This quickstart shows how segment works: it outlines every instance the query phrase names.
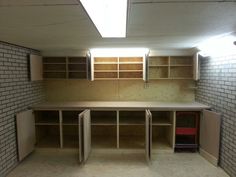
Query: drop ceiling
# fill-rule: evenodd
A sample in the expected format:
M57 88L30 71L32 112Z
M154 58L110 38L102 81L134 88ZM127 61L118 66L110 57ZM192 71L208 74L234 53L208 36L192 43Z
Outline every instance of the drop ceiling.
M0 40L40 50L44 53L57 53L84 52L90 48L111 47L146 47L151 49L151 51L191 51L199 43L210 37L228 33L234 33L236 30L236 1L192 0L131 0L130 5L127 29L127 38L123 39L102 39L95 27L80 4L77 0L7 0L0 0Z

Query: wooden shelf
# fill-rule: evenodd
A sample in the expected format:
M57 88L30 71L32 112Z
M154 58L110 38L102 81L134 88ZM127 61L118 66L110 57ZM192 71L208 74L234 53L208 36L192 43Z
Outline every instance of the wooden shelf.
M112 64L118 64L118 62L94 62L94 64L99 65L104 65L102 64L106 65L107 63L107 65Z
M131 64L143 64L143 62L119 62L120 65L126 64L130 65Z
M168 67L170 65L149 65L149 67Z
M50 72L57 73L62 73L60 72L65 73L63 72L67 73L66 72L65 70L45 70L42 72L46 73Z
M65 65L67 63L50 63L46 62L48 63L45 62L42 64L47 65Z
M117 72L117 70L94 70L94 72Z

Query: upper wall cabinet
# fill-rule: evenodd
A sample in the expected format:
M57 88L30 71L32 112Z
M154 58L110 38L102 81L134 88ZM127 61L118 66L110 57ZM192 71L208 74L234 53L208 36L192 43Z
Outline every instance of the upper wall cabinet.
M87 58L85 57L44 57L43 60L43 77L46 79L87 79L88 65Z
M110 57L105 57L100 56L96 57L92 57L91 60L91 80L127 80L132 79L146 80L146 67L145 56L132 56L124 57L126 56L118 57L120 56Z
M149 58L148 76L149 80L162 79L192 79L197 80L196 73L195 69L199 69L195 65L199 63L191 56L154 56Z

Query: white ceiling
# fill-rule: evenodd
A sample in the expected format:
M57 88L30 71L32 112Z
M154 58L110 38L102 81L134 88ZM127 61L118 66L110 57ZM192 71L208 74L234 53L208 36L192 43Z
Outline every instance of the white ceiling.
M149 48L153 51L171 50L176 51L191 51L199 43L210 37L227 33L231 33L236 31L236 1L229 1L219 2L212 0L142 0L131 0L127 30L127 38L123 39L103 39L99 34L82 7L76 0L0 0L0 40L41 50L44 54L57 53L68 53L85 51L90 48L101 47L145 47Z

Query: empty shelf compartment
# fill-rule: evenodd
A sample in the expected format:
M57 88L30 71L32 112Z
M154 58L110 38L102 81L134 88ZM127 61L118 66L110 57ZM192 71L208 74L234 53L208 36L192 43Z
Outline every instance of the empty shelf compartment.
M120 126L119 129L119 144L121 149L144 149L145 147L145 125L135 126L136 125L132 125L128 126Z
M157 150L172 150L173 146L173 127L165 126L155 126L153 127L152 128L152 147L154 151Z
M115 111L91 111L91 124L94 125L116 125L117 123L117 112Z
M78 125L78 120L79 114L83 111L63 111L62 114L63 119L62 124L65 125Z
M36 111L34 112L35 116L35 124L38 125L59 125L59 112L57 111Z
M45 147L56 148L60 147L60 136L59 125L46 125L40 126L36 125L36 146L39 147Z
M98 149L115 148L117 147L117 126L114 125L110 126L101 126L93 125L91 128L91 142L92 148Z
M198 127L199 119L199 112L177 112L176 115L176 127L191 128L196 128Z
M66 126L68 125L63 125L63 146L66 148L79 148L79 127L78 125Z
M119 124L122 125L144 125L145 123L145 112L143 111L120 111L119 114Z
M86 57L68 57L68 60L69 64L74 63L79 64L77 63L82 64L86 64L87 62Z
M173 124L173 112L167 111L151 111L152 115L152 125L161 126L172 126Z

